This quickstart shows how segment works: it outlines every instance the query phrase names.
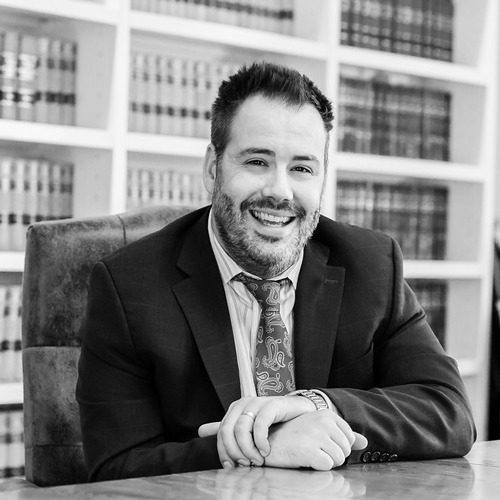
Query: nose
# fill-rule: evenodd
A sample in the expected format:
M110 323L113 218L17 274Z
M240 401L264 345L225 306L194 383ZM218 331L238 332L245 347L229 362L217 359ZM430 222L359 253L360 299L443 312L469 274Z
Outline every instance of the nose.
M293 198L293 191L290 182L288 172L286 167L282 168L278 166L270 171L267 176L265 185L262 190L263 197L272 198L276 201L280 202L286 200L291 201Z

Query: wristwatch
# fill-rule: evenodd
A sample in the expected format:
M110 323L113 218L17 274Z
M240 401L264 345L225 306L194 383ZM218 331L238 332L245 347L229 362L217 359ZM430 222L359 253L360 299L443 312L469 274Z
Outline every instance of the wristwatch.
M297 390L292 394L295 395L305 397L311 401L312 401L315 406L317 411L322 410L326 410L330 408L323 397L315 392L310 390Z

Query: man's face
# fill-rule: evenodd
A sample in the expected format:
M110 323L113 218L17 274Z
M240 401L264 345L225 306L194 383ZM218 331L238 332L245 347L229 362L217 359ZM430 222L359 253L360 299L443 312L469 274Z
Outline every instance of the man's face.
M317 225L325 175L324 159L326 135L321 117L315 108L308 104L301 107L290 107L278 100L273 100L257 95L249 98L241 105L233 119L229 141L221 159L217 162L211 145L207 152L204 175L206 186L213 194L213 209L216 234L226 250L243 269L263 278L273 277L288 269L296 260Z

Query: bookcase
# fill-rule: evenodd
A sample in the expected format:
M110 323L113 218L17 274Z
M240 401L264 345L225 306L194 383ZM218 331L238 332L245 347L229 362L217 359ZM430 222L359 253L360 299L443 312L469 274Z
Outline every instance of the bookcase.
M330 165L322 212L335 219L341 183L363 182L393 185L437 186L447 190L447 218L445 227L446 251L441 259L406 259L404 275L414 283L430 281L444 284L447 291L441 319L445 349L456 358L467 385L481 439L485 437L488 343L491 297L491 274L497 122L499 6L497 0L453 0L454 12L451 34L452 62L341 43L348 0L275 0L276 16L266 1L222 2L228 11L222 19L211 18L210 10L216 2L194 2L205 19L178 15L171 7L187 9L191 2L175 0L52 0L46 3L33 0L0 0L0 29L13 29L43 37L56 37L76 44L74 123L70 125L0 118L0 156L46 160L73 165L72 215L78 217L117 213L142 203L138 187L133 185L145 169L157 181L167 171L180 190L173 201L196 205L206 202L201 194L186 196L181 191L197 181L208 138L128 130L134 108L136 54L152 55L168 63L176 58L204 64L216 63L227 70L242 63L264 59L293 66L309 75L332 99L338 115L341 80L347 75L368 74L373 78L449 94L449 160L412 158L341 150L337 117L331 143ZM0 286L21 287L24 252L4 249L0 251ZM0 406L22 404L22 385L19 381L0 384ZM238 21L242 4L269 18L267 26ZM393 0L397 3L408 5L408 0ZM165 202L160 192L155 200ZM355 4L378 4L366 1Z

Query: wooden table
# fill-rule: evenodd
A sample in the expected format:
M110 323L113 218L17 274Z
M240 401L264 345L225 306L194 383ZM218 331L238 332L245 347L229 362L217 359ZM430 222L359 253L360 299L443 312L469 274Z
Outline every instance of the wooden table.
M178 499L195 500L208 498L226 500L256 500L273 499L277 500L359 498L372 499L421 500L500 499L500 441L479 442L465 458L412 462L379 463L352 465L327 472L265 468L238 468L232 471L216 470L161 476L46 488L41 488L25 483L11 483L7 491L0 489L0 498L20 500L29 499L107 499L114 498L137 499Z

